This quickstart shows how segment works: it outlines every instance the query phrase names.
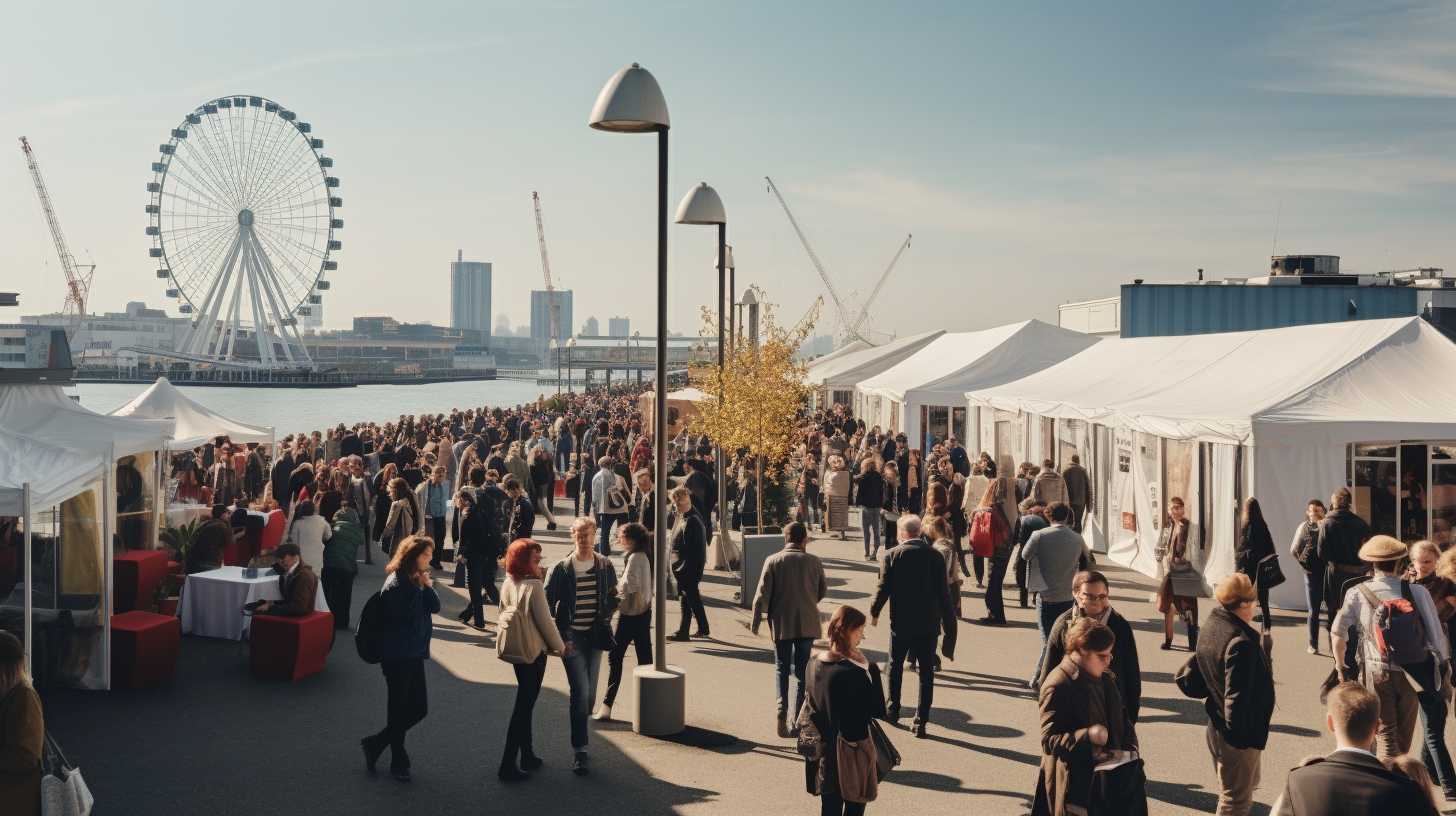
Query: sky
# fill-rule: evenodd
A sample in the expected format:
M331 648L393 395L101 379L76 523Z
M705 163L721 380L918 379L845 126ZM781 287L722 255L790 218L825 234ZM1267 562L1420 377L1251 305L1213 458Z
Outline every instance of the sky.
M91 311L120 310L128 299L168 306L148 252L145 186L159 146L185 114L218 95L253 94L276 99L313 124L341 181L342 250L325 299L325 327L347 327L353 314L449 323L449 264L457 255L494 264L493 311L527 322L530 290L543 288L530 193L540 191L555 285L575 291L575 322L624 314L646 335L655 328L655 147L652 139L592 131L585 123L599 88L617 69L636 60L656 75L671 109L669 205L704 180L724 198L740 287L755 283L792 319L826 290L763 178L776 181L853 314L908 233L915 236L868 314L873 331L902 335L934 328L975 329L1033 317L1055 322L1059 302L1115 295L1120 283L1263 274L1271 252L1340 254L1347 272L1455 263L1456 6L1449 4L709 2L245 3L17 3L0 30L0 135L31 139L74 255L97 264ZM0 290L18 290L27 315L61 306L63 277L16 141L7 160L0 153ZM669 330L693 333L716 290L713 228L670 227ZM837 308L827 302L819 329L834 331Z

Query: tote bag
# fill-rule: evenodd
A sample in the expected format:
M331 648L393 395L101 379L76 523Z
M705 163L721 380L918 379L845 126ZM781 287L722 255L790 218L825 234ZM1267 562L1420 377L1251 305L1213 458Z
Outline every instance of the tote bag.
M530 594L535 588L529 586L522 588L514 607L501 610L497 625L498 633L496 643L498 659L513 664L526 664L534 662L544 647L539 634L535 629L533 620L529 620L529 606Z
M874 801L877 796L878 778L878 763L875 742L870 736L858 741L848 741L841 735L835 738L836 748L837 770L841 797L845 802L866 803Z
M42 756L41 809L42 816L89 816L95 801L81 775L80 770L68 761L53 737L46 733Z

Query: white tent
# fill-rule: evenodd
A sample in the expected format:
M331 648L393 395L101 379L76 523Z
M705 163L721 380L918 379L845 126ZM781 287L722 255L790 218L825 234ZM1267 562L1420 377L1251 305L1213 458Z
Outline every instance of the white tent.
M173 425L171 420L141 419L108 416L90 411L67 397L58 385L27 385L0 386L0 429L64 447L82 451L114 453L115 458L165 449L166 439L171 436Z
M1057 365L1017 381L966 393L970 408L980 412L983 427L993 426L999 451L1020 459L1055 458L1060 466L1072 451L1092 470L1096 506L1084 531L1116 560L1153 576L1158 568L1152 556L1166 496L1184 497L1200 530L1206 580L1215 582L1232 570L1237 505L1244 496L1258 496L1289 580L1273 592L1278 605L1301 609L1305 602L1288 544L1310 498L1324 498L1340 486L1351 485L1357 511L1379 531L1407 537L1449 538L1456 512L1456 415L1456 346L1420 317L1344 322L1248 332L1105 340ZM1397 507L1419 493L1420 515Z
M25 488L30 490L29 500L33 507L46 507L56 505L75 495L101 479L104 465L100 457L42 442L0 428L0 448L5 454L0 460L0 516L22 516Z
M944 440L948 433L959 436L973 451L981 448L976 425L966 429L964 419L954 419L961 412L966 391L1006 383L1051 366L1093 345L1100 338L1054 326L1038 320L1030 320L978 331L943 334L891 368L860 382L856 387L856 415L865 417L866 423L905 432L912 447L928 450L929 436Z
M806 373L806 383L816 394L827 393L832 404L835 391L851 393L856 384L895 365L943 334L945 330L938 330L896 339L883 345L865 348L841 355L836 355L824 360L811 362Z
M854 352L860 351L872 347L861 339L853 339L825 354L819 356L809 361L811 366L821 365L830 361Z
M155 383L129 402L111 411L110 415L139 418L169 419L176 422L168 448L175 450L188 450L206 443L219 436L225 436L235 443L255 442L262 444L273 444L275 433L273 427L249 424L228 418L203 406L184 394L164 377L159 377Z

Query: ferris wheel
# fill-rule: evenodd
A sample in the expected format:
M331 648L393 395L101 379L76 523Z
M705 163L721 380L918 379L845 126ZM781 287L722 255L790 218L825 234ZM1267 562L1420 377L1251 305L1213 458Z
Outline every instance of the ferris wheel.
M332 159L322 155L324 143L312 133L312 126L278 103L257 95L223 96L200 105L172 130L152 168L146 233L153 240L149 255L158 262L157 277L168 281L167 297L178 299L180 312L194 316L191 329L178 351L183 358L244 367L314 367L298 330L298 318L321 308L322 294L331 284L324 276L338 267L332 255L342 248L334 233L344 225L335 213L342 205Z

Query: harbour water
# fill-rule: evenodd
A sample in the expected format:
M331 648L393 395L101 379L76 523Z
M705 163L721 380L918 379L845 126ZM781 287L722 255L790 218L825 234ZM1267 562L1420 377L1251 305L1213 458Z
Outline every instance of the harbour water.
M343 389L302 389L203 387L180 387L187 396L206 407L241 421L274 426L278 436L364 421L394 421L402 414L438 413L478 406L507 407L534 400L548 390L532 381L508 380L488 380L419 385L369 385ZM145 384L83 383L76 385L82 406L103 413L121 406L147 388Z

